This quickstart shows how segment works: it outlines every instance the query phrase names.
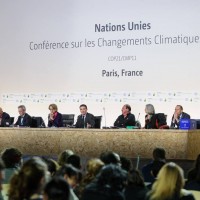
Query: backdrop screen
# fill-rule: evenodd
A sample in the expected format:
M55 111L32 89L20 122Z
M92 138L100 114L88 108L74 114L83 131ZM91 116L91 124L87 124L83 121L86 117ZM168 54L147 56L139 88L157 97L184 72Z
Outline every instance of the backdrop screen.
M200 2L194 0L190 1L184 0L170 0L162 2L158 0L126 0L122 1L116 0L95 0L63 0L55 1L51 0L35 1L20 0L16 1L0 1L0 22L1 26L0 49L0 63L1 85L0 89L1 101L1 107L12 115L17 116L17 105L22 104L26 105L28 114L46 117L48 113L48 104L57 103L61 113L79 113L78 105L85 102L94 115L106 115L105 123L111 126L118 115L123 104L127 103L132 106L132 111L136 116L141 113L140 120L143 124L144 118L144 108L146 103L151 103L155 106L156 112L163 112L168 115L169 122L176 104L180 104L184 107L184 111L190 114L192 118L200 118L198 109L200 104L199 75L200 29L199 23L200 15Z

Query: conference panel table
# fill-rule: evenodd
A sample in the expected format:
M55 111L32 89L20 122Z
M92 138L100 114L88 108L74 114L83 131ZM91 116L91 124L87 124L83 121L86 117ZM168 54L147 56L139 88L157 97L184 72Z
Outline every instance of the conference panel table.
M81 156L90 157L98 157L102 151L114 151L129 158L133 158L139 156L142 158L151 158L153 149L156 147L163 147L167 153L167 158L174 159L182 159L195 160L197 155L200 153L200 130L193 130L189 131L185 130L152 130L154 129L148 130L142 129L138 130L134 129L90 129L56 128L0 128L0 150L10 147L14 147L20 149L24 155L32 155L55 156L67 148L72 150Z

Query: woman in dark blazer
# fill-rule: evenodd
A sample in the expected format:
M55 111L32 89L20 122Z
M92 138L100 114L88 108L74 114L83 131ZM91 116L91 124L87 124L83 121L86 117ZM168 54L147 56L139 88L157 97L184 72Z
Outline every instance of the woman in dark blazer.
M62 114L58 112L58 108L56 104L50 104L49 107L50 113L48 117L48 127L61 127L63 126L62 115Z
M147 104L145 107L145 114L146 112L145 119L145 129L154 129L158 128L156 126L156 118L154 106L151 104Z
M152 104L147 104L145 108L145 114L146 112L145 119L145 127L143 128L147 129L151 129L166 128L170 128L167 125L166 121L166 117L165 117L164 113L157 113L156 115L154 107Z

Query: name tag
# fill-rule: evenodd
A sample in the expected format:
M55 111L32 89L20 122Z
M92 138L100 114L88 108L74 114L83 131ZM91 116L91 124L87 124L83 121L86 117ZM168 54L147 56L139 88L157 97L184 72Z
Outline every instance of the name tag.
M184 130L189 130L190 128L190 119L182 119L180 120L179 129Z

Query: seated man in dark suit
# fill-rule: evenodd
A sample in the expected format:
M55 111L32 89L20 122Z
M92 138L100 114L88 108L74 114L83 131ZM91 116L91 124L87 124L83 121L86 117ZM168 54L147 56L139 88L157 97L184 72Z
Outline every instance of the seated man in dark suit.
M181 105L177 105L175 108L175 111L172 117L171 126L169 127L173 128L177 128L177 129L179 128L179 124L181 119L190 119L190 115L184 112L183 111L183 107Z
M125 104L122 108L122 115L118 116L118 117L114 123L114 126L122 128L126 128L128 126L135 126L135 118L134 114L131 114L131 106L127 104Z
M79 108L80 108L81 115L78 116L77 121L75 125L76 128L93 128L95 125L94 115L91 114L87 112L87 106L85 104L81 104Z
M18 108L19 116L17 122L16 121L15 126L31 127L32 125L32 120L31 116L26 113L26 107L23 105L22 105L18 106Z
M3 127L11 125L10 124L10 115L5 112L3 112L3 110L0 106L0 127Z

